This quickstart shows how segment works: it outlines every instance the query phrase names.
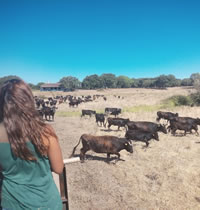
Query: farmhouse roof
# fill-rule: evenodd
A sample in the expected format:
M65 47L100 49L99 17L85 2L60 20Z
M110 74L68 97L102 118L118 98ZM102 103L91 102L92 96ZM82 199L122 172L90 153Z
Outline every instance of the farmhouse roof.
M45 88L54 87L54 88L62 86L61 85L61 83L46 83L42 85L41 84L41 88Z

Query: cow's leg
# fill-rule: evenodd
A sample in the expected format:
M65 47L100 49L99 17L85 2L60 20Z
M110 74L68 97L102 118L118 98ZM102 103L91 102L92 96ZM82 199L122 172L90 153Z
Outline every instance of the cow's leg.
M167 128L167 131L170 132L171 130L170 124Z
M84 162L85 157L85 153L90 150L90 148L87 142L83 140L82 141L82 145L83 145L81 149L80 150L80 158L81 162Z
M147 141L145 141L146 145L147 148L149 146L149 142Z
M86 148L84 147L80 149L80 159L83 164L85 158L85 154L89 149L90 148Z
M155 140L159 141L159 137L157 132L155 132L154 135Z
M145 136L144 140L146 144L146 147L150 146L149 145L149 143L146 137Z
M109 161L110 157L110 153L107 153L107 161Z
M158 123L160 121L160 117L157 117L156 120Z
M176 128L173 128L171 131L172 135L174 135L175 137Z
M195 130L197 136L198 134L199 136L197 124L196 127L195 125L193 129ZM192 129L191 130L192 132Z
M81 148L80 151L80 158L81 162L84 162L85 154L85 152L83 148Z

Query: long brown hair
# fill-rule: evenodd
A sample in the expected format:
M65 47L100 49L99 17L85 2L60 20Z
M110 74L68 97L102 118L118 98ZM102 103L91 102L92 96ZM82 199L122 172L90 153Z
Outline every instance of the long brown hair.
M31 141L40 155L45 156L47 153L47 147L42 138L44 135L48 139L49 136L53 136L57 138L56 134L40 119L39 114L35 107L34 98L32 92L30 88L23 80L19 79L13 79L5 82L0 90L0 122L3 122L7 133L9 142L11 146L12 151L14 155L22 159L27 160L36 160L36 158L31 152L27 146L27 141Z

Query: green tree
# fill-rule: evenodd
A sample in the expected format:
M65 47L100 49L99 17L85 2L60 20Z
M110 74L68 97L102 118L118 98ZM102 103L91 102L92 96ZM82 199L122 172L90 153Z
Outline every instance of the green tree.
M125 76L120 76L116 78L116 87L119 88L130 88L132 84L132 80L129 78Z
M41 85L46 84L43 82L39 82L38 84L37 82L36 89L39 90L40 90Z
M192 82L192 84L197 91L200 92L200 73L193 73L190 77L190 78Z
M166 85L168 86L166 87L173 87L180 86L181 82L181 80L176 79L175 76L170 74L171 75L167 75L166 77L168 81Z
M84 79L82 82L82 88L85 89L95 89L102 88L102 81L100 77L98 75L94 74L95 75L88 76L85 78Z
M31 89L36 90L37 89L36 85L32 84L33 83L28 83L28 85L29 85Z
M181 80L181 86L192 86L192 80L189 78L185 78Z
M31 83L29 83L29 86L32 88L30 89L36 90L40 90L41 85L46 84L44 82L40 82L36 85L35 85Z
M141 87L148 88L153 88L155 85L155 79L150 78L146 78L144 79L143 80L143 86Z
M191 74L190 78L192 82L193 85L196 80L200 80L200 73L195 73Z
M68 76L69 77L64 77L59 81L64 88L75 89L79 89L81 87L81 83L76 77Z
M168 85L166 85L168 81L165 75L161 75L156 79L155 83L156 87L163 88L164 88Z
M110 73L111 74L102 74L100 77L100 78L102 82L103 87L106 88L116 88L116 84L117 80L115 75Z
M139 78L141 79L138 79L137 83L139 88L143 88L144 87L144 83L145 79L143 78Z
M139 79L132 78L131 81L131 87L136 88L139 86Z

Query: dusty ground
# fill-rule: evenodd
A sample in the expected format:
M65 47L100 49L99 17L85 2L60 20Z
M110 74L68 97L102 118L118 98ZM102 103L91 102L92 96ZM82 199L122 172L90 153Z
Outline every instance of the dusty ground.
M182 137L179 131L179 135L174 137L170 134L159 133L160 142L151 141L148 149L144 148L144 143L140 142L134 142L134 153L131 154L126 151L120 151L121 157L124 161L106 163L106 154L99 154L89 151L85 163L81 163L77 162L66 165L69 195L69 204L70 210L129 210L133 209L142 210L195 210L200 209L200 169L199 165L200 155L200 137L193 134L188 134ZM129 89L98 91L79 91L72 93L77 95L98 94L105 94L108 100L98 99L94 102L82 104L77 108L69 108L68 104L63 104L59 105L55 122L51 122L58 135L64 158L68 158L83 132L96 135L107 135L124 136L125 131L122 127L119 132L116 127L112 126L110 131L102 127L96 125L94 117L90 119L88 117L80 118L80 116L68 117L64 117L66 112L77 112L86 109L102 110L106 107L118 107L122 108L140 105L154 105L159 104L161 100L173 95L179 94L186 95L194 90L178 88L171 88L167 90L133 89ZM156 116L156 111L145 111L136 113L124 112L120 116L132 120L145 120L155 122ZM180 107L172 110L162 110L169 111L178 112L180 116L200 117L200 107ZM124 99L119 99L112 95L119 95L124 97ZM77 156L81 147L80 144L76 151Z

